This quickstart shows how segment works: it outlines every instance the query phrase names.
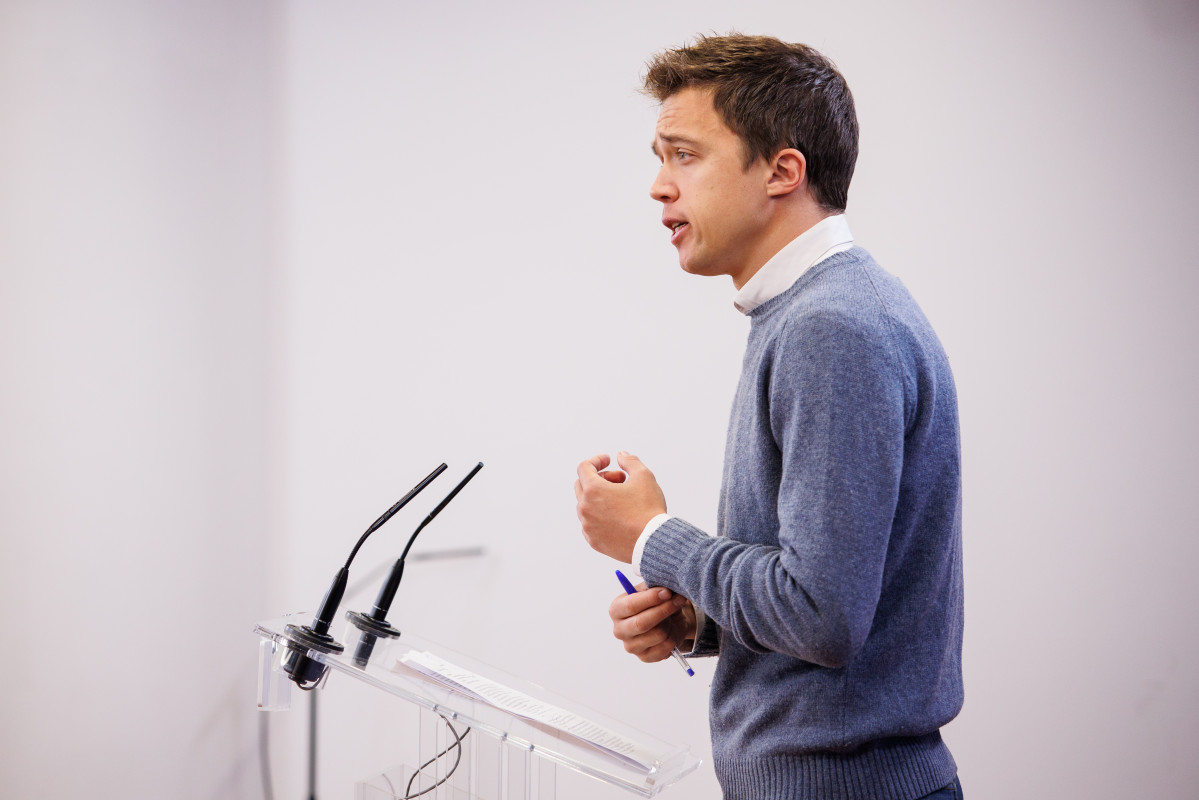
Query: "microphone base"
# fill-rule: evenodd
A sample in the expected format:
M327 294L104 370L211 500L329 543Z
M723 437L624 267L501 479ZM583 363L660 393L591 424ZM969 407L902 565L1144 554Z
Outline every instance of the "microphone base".
M381 638L397 638L401 637L401 632L385 620L378 619L360 612L348 611L346 617L360 632L358 643L353 658L354 665L361 669L365 668L372 654L377 640Z
M309 626L298 626L289 623L284 629L288 640L287 650L282 659L282 669L301 689L308 690L316 687L327 673L328 667L311 658L307 654L309 650L330 654L336 654L344 651L344 646L334 640L331 635L319 633Z
M382 638L397 638L401 637L401 632L385 620L379 620L360 612L347 611L345 617L361 631L375 635Z

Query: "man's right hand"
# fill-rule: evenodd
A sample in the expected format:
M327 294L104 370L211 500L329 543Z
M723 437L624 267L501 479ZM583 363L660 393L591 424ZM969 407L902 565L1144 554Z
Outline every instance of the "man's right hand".
M615 598L609 608L615 638L623 642L625 650L647 663L668 659L676 646L683 650L686 642L694 640L696 633L696 620L694 608L687 599L664 588L647 589L643 583L635 594L622 594Z

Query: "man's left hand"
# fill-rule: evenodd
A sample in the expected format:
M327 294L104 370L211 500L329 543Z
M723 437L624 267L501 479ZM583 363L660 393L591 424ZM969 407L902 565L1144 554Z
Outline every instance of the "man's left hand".
M621 450L617 457L618 470L607 470L611 458L602 454L582 462L578 467L575 488L578 518L582 524L583 535L593 549L626 563L630 563L636 541L649 521L667 510L664 495L652 472L635 456Z

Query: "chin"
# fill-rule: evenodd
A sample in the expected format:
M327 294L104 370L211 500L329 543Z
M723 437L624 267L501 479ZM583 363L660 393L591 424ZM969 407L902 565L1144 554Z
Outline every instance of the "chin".
M705 274L701 263L680 253L679 256L679 265L682 270L690 274L697 274L701 275Z
M707 264L700 262L690 261L680 258L679 264L682 270L690 274L700 276L709 277L726 274L724 271L713 265Z

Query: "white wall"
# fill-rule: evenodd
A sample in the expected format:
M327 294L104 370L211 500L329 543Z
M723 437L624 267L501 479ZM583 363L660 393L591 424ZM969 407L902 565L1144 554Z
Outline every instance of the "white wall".
M257 798L253 620L274 611L266 602L267 331L267 16L263 7L232 2L198 3L0 3L0 478L0 604L6 611L0 679L5 698L0 746L0 794L6 797Z
M711 664L687 682L672 664L640 666L611 641L604 608L617 590L608 560L588 551L577 531L570 483L581 457L625 447L641 454L661 478L672 510L702 525L713 522L724 429L746 325L731 308L731 286L681 274L647 192L656 164L647 147L657 111L634 91L644 58L704 30L762 32L817 45L837 61L855 91L864 134L848 215L858 239L911 287L942 336L959 380L965 454L967 570L966 710L946 731L971 797L1188 797L1199 775L1191 745L1199 731L1194 583L1196 402L1195 260L1182 240L1195 214L1199 14L1183 0L1132 3L862 4L816 8L780 3L605 4L295 3L273 6L0 5L0 325L3 578L22 656L1 666L6 685L26 687L9 705L0 774L6 796L60 795L81 774L101 796L155 797L180 774L191 796L253 796L252 620L315 605L358 532L440 460L451 472L364 548L353 578L384 562L442 492L479 459L488 467L425 536L422 548L483 544L484 558L410 567L394 616L399 623L707 753L706 690ZM351 797L353 780L407 757L387 707L335 680L324 693L320 797ZM36 662L50 644L44 619L102 615L119 619L122 646L82 678L67 662ZM272 718L276 797L301 795L303 702ZM149 603L173 587L201 635L180 641L149 633L176 616ZM719 797L709 765L674 792L698 800ZM83 627L81 652L106 651L110 640L95 623ZM611 797L596 784L567 781L564 798ZM373 585L346 600L363 607Z

